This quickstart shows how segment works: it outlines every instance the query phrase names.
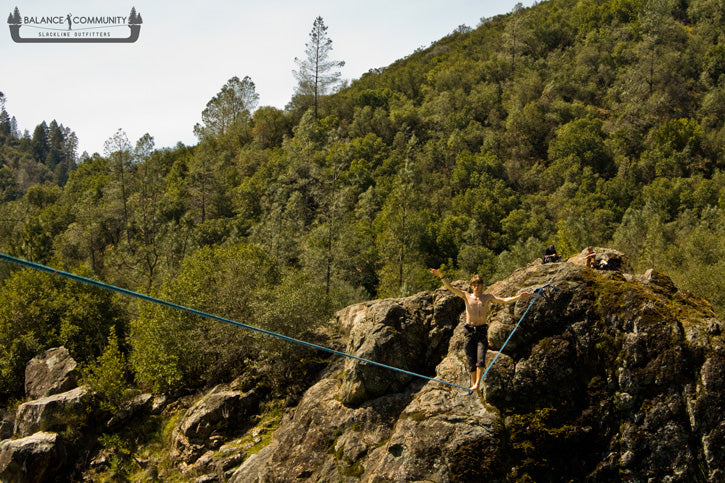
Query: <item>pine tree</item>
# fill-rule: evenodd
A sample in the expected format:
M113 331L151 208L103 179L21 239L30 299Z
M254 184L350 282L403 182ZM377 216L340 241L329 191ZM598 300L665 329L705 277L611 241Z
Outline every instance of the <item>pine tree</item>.
M10 123L11 127L11 137L14 139L20 139L20 135L21 136L15 116L14 115L11 119Z
M58 125L57 121L53 120L48 127L48 151L44 160L45 165L52 171L54 171L58 165L62 165L64 161L64 140L62 127Z
M5 109L0 109L0 140L5 139L11 136L12 130L11 120L8 114Z
M32 153L34 158L39 162L44 162L49 150L48 131L48 127L44 120L43 122L36 127L33 133L31 144Z
M310 40L306 45L306 59L295 58L295 63L299 66L299 70L293 72L299 83L297 90L297 96L312 96L315 118L318 118L319 98L326 94L329 88L339 81L341 75L340 71L334 70L345 65L344 61L327 60L332 47L332 41L327 35L327 29L322 18L318 16L314 21L312 30L310 34Z

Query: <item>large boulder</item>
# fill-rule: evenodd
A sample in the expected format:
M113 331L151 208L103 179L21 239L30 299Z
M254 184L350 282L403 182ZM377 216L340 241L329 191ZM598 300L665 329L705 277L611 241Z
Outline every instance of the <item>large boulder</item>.
M61 431L71 425L79 425L88 418L93 402L93 396L84 385L70 391L41 398L21 404L17 409L14 432L15 436L27 436L40 431Z
M450 337L458 321L463 305L461 300L447 291L440 291L434 294L425 292L399 300L388 299L354 305L338 313L337 321L348 342L345 352L360 358L399 368L414 373L433 374L435 366L445 355ZM342 384L339 390L339 399L346 404L353 405L390 392L400 392L415 377L401 372L394 372L358 359L348 358L345 362Z
M78 382L79 374L76 361L70 355L66 347L59 347L50 349L30 360L26 366L25 375L25 394L32 399L36 399L68 391L76 387Z
M213 450L219 448L229 436L242 432L244 425L249 422L251 416L257 413L260 400L259 394L254 390L243 392L231 389L225 385L220 385L213 389L187 410L172 434L173 444L172 458L185 467L195 461L209 449Z
M707 302L677 288L667 276L654 272L635 277L627 273L626 260L612 251L602 251L611 260L619 260L619 269L595 270L575 263L532 264L487 289L501 297L542 287L533 297L510 304L491 306L488 361L499 355L479 394L431 381L405 377L353 361L336 359L305 394L296 408L287 411L269 445L246 460L234 474L232 482L299 481L562 481L725 481L725 424L721 421L725 403L725 338L722 325ZM338 323L349 340L348 352L407 369L417 369L445 381L466 385L468 377L462 352L464 331L459 324L460 306L436 322L435 312L442 290L405 299L371 302L350 307L338 314ZM442 331L447 351L438 354L435 341L426 353L417 352L426 339L420 328ZM521 324L506 347L501 346L520 319Z
M63 448L56 433L39 432L24 438L13 440L7 440L0 442L0 481L7 482L37 483L54 480L55 473L63 465Z

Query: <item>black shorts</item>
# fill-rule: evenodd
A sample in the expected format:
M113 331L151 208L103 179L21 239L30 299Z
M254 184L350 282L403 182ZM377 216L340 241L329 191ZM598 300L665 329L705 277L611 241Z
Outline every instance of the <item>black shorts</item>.
M469 368L469 372L474 372L476 368L485 366L485 358L488 346L487 339L488 324L476 326L465 324L466 333L465 340L464 349Z

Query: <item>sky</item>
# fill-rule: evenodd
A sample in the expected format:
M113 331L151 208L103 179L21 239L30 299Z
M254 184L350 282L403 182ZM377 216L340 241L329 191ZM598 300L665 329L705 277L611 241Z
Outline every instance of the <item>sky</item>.
M4 22L17 6L22 17L62 17L127 16L133 6L143 19L139 39L133 43L14 43L6 26L0 28L0 92L5 93L7 113L16 118L20 131L33 131L36 125L54 120L73 130L79 138L79 153L103 153L104 143L121 128L133 145L146 132L154 137L156 148L197 144L193 129L207 103L230 78L249 76L255 85L260 105L283 109L293 95L296 82L291 70L296 69L295 57L303 58L314 18L322 16L333 48L330 59L345 61L341 78L352 81L371 69L385 67L446 36L461 25L477 28L482 19L511 12L517 3L530 7L535 1L497 0L242 0L173 1L127 0L8 0L2 18Z

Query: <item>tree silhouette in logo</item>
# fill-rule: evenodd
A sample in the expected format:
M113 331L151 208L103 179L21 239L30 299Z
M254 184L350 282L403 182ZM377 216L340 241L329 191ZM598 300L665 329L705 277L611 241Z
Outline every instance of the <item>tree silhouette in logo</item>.
M142 24L143 22L141 15L137 13L135 7L132 7L129 17L129 22L127 22L131 25L135 25Z
M18 25L22 24L22 22L18 7L16 6L13 12L9 15L8 20L8 24L14 25Z

